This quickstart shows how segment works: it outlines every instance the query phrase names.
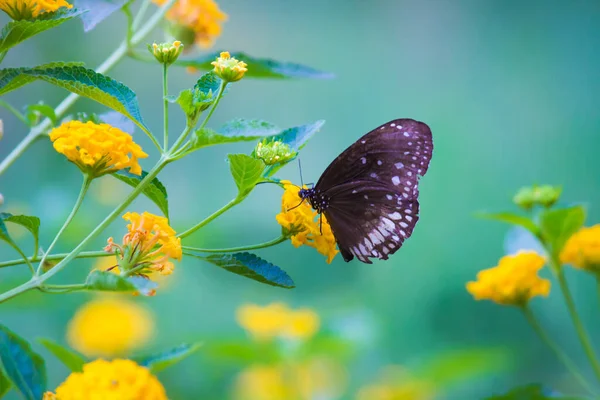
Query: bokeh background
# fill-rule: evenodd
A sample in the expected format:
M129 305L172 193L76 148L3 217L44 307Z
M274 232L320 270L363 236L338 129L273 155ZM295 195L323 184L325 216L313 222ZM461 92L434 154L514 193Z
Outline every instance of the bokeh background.
M589 205L588 223L600 220L598 172L600 81L600 3L593 1L327 1L307 0L302 2L221 0L218 4L230 17L213 50L242 50L252 55L302 63L337 75L333 80L245 80L233 86L209 124L215 128L233 117L262 118L284 128L323 119L328 122L301 153L305 181L316 181L331 160L364 133L389 120L408 116L428 123L433 131L435 148L430 170L421 182L421 217L413 236L390 261L365 265L336 258L330 266L312 248L293 248L289 242L257 253L289 272L298 288L287 290L262 285L192 259L184 259L156 297L134 299L151 310L156 320L156 333L143 350L159 350L187 341L210 342L219 338L246 338L235 319L235 310L244 303L266 304L276 301L314 309L322 319L321 331L353 342L353 356L343 362L350 378L343 398L352 399L357 388L375 380L384 365L400 365L414 371L453 351L456 366L470 362L460 352L489 351L494 355L466 379L439 390L439 399L475 399L502 392L514 385L539 382L569 394L580 390L515 310L473 300L464 287L478 270L493 266L503 254L507 226L474 218L477 210L512 210L511 197L519 187L535 183L563 185L563 202L582 201ZM0 211L36 215L42 219L42 245L47 245L70 210L80 186L79 171L53 150L48 141L39 141L0 178L0 191L6 200ZM251 151L252 144L210 147L168 167L160 176L169 193L172 226L181 231L221 207L236 194L226 161L226 153ZM19 45L8 54L2 66L32 66L58 60L85 61L88 66L98 65L124 37L124 17L119 13L86 35L76 20ZM203 247L225 247L249 244L278 236L280 228L274 219L280 208L280 190L270 184L257 188L249 199L193 236L187 243ZM65 344L66 325L80 305L93 298L94 294L48 295L29 293L0 306L0 321L31 341L44 336ZM159 376L172 399L227 398L238 369L201 351ZM136 90L146 123L158 131L162 127L160 66L125 59L108 74ZM124 197L128 188L108 177L94 183L91 195L56 251L70 250ZM531 305L549 331L591 375L558 291L545 300L535 299ZM581 272L567 270L578 307L598 347L600 328L593 280ZM2 98L19 108L40 101L56 106L67 93L45 83L33 83ZM4 128L0 157L5 157L26 133L26 128L2 108ZM0 288L3 292L28 278L25 267L0 270ZM170 92L174 94L193 85L198 76L172 67ZM68 371L35 342L33 347L47 357L51 388L63 380ZM61 280L82 279L94 264L89 260L75 262ZM107 236L121 237L126 227L118 220L92 248L99 249ZM278 177L299 181L298 167L294 162L279 172ZM106 112L103 108L84 98L72 110ZM173 106L170 123L174 133L183 127L183 116ZM158 211L144 198L131 205L131 211ZM154 158L157 153L139 130L134 137ZM16 258L12 251L1 245L1 260ZM163 40L159 29L147 41ZM26 247L30 240L24 233L20 240Z

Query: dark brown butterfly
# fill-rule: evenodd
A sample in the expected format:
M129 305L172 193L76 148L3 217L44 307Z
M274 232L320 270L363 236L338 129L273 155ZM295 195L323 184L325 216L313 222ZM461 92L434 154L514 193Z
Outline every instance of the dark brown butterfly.
M418 180L426 173L432 156L433 144L431 131L426 124L410 119L397 119L380 126L362 137L338 156L328 167L313 188L300 190L299 194L302 199L306 199L315 210L325 215L331 227L344 260L348 262L356 256L363 263L372 263L370 258L388 259L389 255L395 253L411 235L418 220L419 207L418 198Z

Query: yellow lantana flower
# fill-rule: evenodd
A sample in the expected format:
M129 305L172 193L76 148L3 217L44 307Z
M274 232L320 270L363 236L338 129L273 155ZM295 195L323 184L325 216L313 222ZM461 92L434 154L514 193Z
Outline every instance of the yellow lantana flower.
M273 303L263 307L252 304L243 305L237 311L237 321L249 334L257 340L271 340L278 337L304 340L309 339L318 332L320 324L319 316L313 311L306 308L293 310L283 303Z
M245 62L237 60L236 58L231 57L229 52L221 52L219 57L210 64L214 66L213 72L222 79L226 82L234 82L238 81L243 78L244 75L247 71L247 65Z
M404 368L397 366L389 366L384 369L380 378L379 382L365 386L357 392L356 400L433 400L435 397L435 388L431 383L413 378Z
M302 200L298 194L299 188L286 180L280 181L284 186L284 193L282 197L282 212L276 216L277 222L284 228L284 233L292 234L291 239L291 243L296 247L306 245L315 248L318 252L327 257L327 263L330 263L338 252L336 248L336 242L332 232L331 228L324 215L319 215L307 202ZM322 224L322 234L321 228L320 224Z
M152 314L144 307L136 303L119 298L106 297L91 301L80 307L67 326L67 341L71 347L85 355L91 357L101 356L108 357L123 356L144 345L151 337L154 326Z
M129 167L129 173L141 175L141 168L137 159L149 157L141 147L135 143L130 135L108 124L97 124L91 121L85 123L75 120L64 123L50 132L50 138L56 151L64 155L84 172L96 177Z
M83 365L83 372L73 372L56 390L56 399L63 400L104 399L123 400L167 400L165 389L155 376L146 368L141 366L130 360L120 359L109 361L99 359Z
M561 262L565 264L570 264L578 268L586 270L595 273L600 273L600 223L591 227L584 227L572 236L568 240L560 255Z
M228 19L227 14L221 11L216 3L212 0L178 0L175 4L167 13L166 18L176 24L181 25L193 31L195 37L194 41L200 48L208 48L212 46L215 40L221 33L222 29L221 24ZM167 0L153 0L156 4L160 5L164 4Z
M17 20L30 19L38 17L42 13L55 11L62 7L70 8L74 7L65 0L0 0L0 9L7 13L12 19Z
M466 286L468 291L478 300L487 299L503 305L510 305L523 306L532 298L536 296L548 296L551 284L549 280L540 278L537 274L543 267L546 261L544 257L533 251L521 251L516 254L502 257L496 267L484 270L478 273L476 282L469 282Z
M108 252L115 252L119 268L110 270L120 274L134 275L151 278L153 274L170 275L174 269L172 259L180 261L182 257L181 239L176 237L176 233L169 225L167 218L159 216L146 212L140 214L133 212L129 212L122 216L127 221L131 222L127 225L128 233L124 235L122 245L115 244L112 237L108 239L108 244L104 250Z

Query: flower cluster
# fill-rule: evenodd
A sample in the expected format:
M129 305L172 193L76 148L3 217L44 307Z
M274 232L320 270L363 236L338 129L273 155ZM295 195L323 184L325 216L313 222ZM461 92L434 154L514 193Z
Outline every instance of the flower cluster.
M146 368L141 366L130 360L120 359L109 361L99 359L83 365L83 372L73 372L68 377L56 390L56 394L50 393L45 393L44 400L116 399L141 400L166 400L167 396L164 388L155 376Z
M282 303L274 303L264 307L251 304L240 307L237 312L237 319L239 324L257 340L271 340L278 337L305 340L310 338L315 335L319 328L320 323L319 316L313 311L309 309L303 308L296 310L292 310L286 305Z
M550 289L550 281L541 278L536 274L544 265L546 261L544 257L532 251L522 251L514 255L509 255L501 258L497 266L478 273L476 282L469 282L466 289L478 300L487 299L503 305L510 305L523 306L532 298L536 296L548 296Z
M167 19L177 25L186 29L190 30L194 37L194 41L199 47L208 48L212 46L215 40L221 33L222 29L221 24L228 19L227 14L221 11L216 3L212 0L178 0L167 14ZM152 0L157 4L162 5L167 0ZM178 32L177 37L184 37L182 32Z
M237 60L236 58L230 56L230 52L221 52L219 57L210 64L214 66L213 72L218 76L226 82L234 82L238 81L243 78L244 75L247 71L247 65L245 62Z
M148 45L148 49L153 55L159 63L169 65L176 61L179 56L183 50L184 47L180 41L175 41L172 43L164 43L160 44L154 43L152 45Z
M87 356L98 356L109 357L122 356L145 344L151 336L153 329L153 317L147 309L133 302L120 298L105 297L90 302L82 306L76 313L69 323L67 333L67 341L71 347Z
M50 138L56 151L64 155L84 172L96 177L121 169L128 168L130 173L140 175L142 171L137 159L149 157L141 147L135 143L130 135L108 124L97 124L91 121L85 123L75 120L64 123L50 132Z
M529 210L536 206L540 206L548 208L555 204L559 199L562 192L562 188L549 185L533 185L535 186L521 188L513 198L513 202L525 210Z
M285 180L280 182L284 185L284 193L282 197L282 212L276 216L277 221L282 227L285 234L291 235L291 243L296 247L306 245L315 248L318 252L327 257L327 262L330 263L338 252L336 248L336 242L332 232L331 228L324 215L319 215L308 203L303 201L298 194L299 188L290 182Z
M288 162L294 158L297 154L290 146L280 141L264 139L265 140L260 141L255 148L254 153L255 157L262 160L267 165L271 165Z
M560 255L561 262L565 264L570 264L576 267L595 273L600 273L600 223L591 227L587 227L583 228L569 238Z
M129 275L137 275L147 277L154 273L158 273L162 275L170 275L174 269L174 265L171 259L180 261L182 257L181 239L175 236L175 231L170 227L167 219L147 212L141 214L129 212L122 216L127 221L131 222L127 225L128 233L124 235L122 245L115 244L112 237L108 239L108 244L105 248L105 252L116 252L119 269L112 269L113 272Z
M359 390L356 400L431 400L435 398L435 387L429 382L416 379L412 377L402 368L398 366L390 366L384 369L378 382L364 387Z
M9 15L12 19L17 20L30 19L38 17L42 13L55 11L63 7L70 8L74 7L65 0L0 0L0 9Z

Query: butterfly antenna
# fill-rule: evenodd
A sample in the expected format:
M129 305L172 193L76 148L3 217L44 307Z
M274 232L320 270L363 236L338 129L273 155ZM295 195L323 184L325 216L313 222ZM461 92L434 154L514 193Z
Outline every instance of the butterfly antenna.
M301 185L302 189L304 187L303 180L301 164L300 158L298 158L299 172L300 173Z

